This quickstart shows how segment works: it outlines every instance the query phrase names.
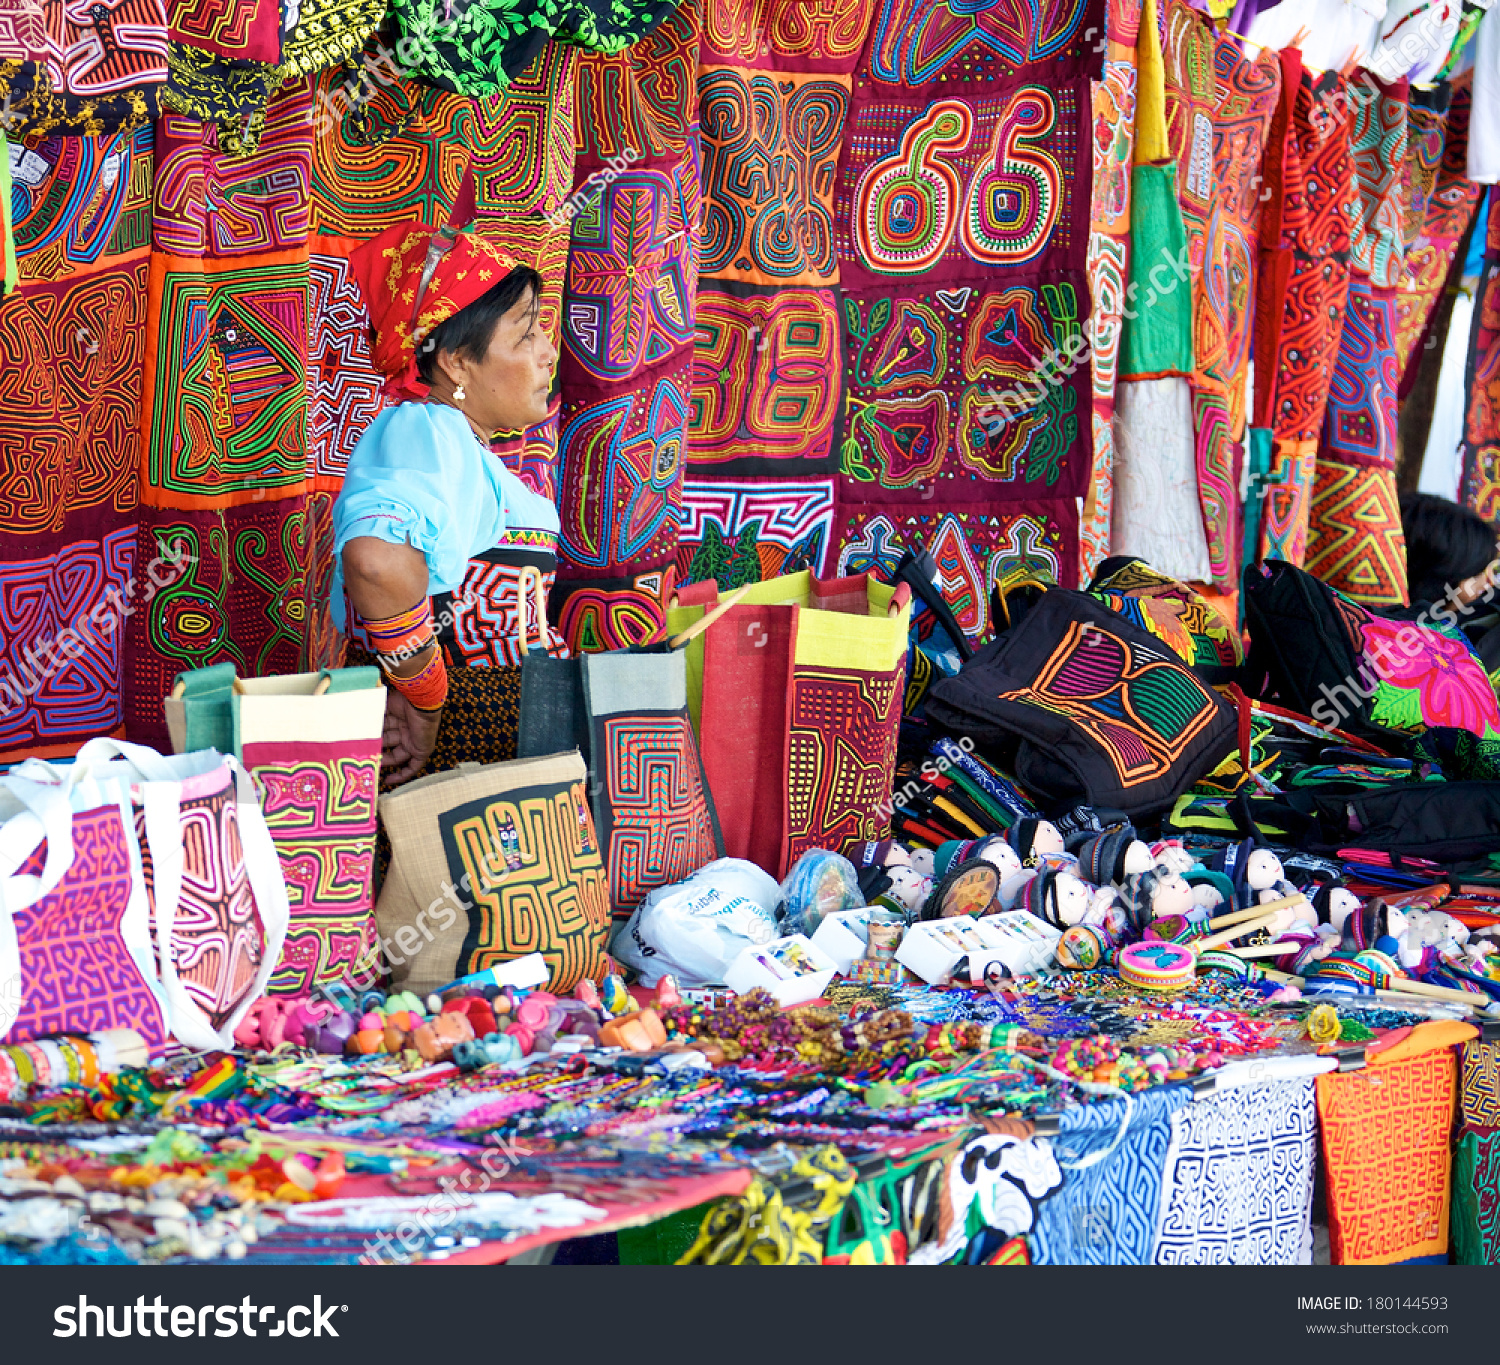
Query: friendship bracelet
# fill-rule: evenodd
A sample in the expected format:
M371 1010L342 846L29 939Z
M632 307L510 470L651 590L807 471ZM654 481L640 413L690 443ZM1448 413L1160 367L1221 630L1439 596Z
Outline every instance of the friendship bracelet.
M387 670L416 656L435 642L436 635L430 598L425 597L412 607L389 618L373 621L360 618L372 648Z
M386 680L389 685L399 692L417 709L425 711L439 711L446 702L448 690L448 675L442 652L438 649L428 664L415 674L407 677L399 677L387 672Z

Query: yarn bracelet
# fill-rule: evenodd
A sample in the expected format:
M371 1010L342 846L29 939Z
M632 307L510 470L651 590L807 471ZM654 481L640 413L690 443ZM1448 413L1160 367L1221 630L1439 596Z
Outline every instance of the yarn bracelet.
M374 620L359 618L372 648L387 671L416 657L434 642L436 633L430 597L423 597L416 605L389 618Z
M400 677L386 672L386 683L399 692L418 710L433 712L440 711L446 702L448 691L448 676L445 662L441 649L436 649L428 663L415 674L407 677Z

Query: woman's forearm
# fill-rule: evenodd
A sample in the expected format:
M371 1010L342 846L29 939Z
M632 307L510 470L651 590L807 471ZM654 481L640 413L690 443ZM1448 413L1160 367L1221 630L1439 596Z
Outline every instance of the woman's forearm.
M346 594L361 619L366 622L384 621L408 611L428 597L429 577L425 556L410 545L398 545L373 537L355 537L345 545L342 555ZM431 659L429 648L389 666L389 672L398 678L414 675Z

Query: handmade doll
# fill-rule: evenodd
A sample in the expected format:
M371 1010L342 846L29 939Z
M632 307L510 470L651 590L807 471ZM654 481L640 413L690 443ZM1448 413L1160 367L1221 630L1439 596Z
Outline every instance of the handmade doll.
M970 855L974 859L981 859L990 863L998 869L1003 882L1022 869L1022 858L1011 846L1003 835L993 835L976 843Z
M1047 853L1060 853L1065 851L1065 844L1059 829L1049 821L1033 817L1022 817L1015 821L1005 837L1023 864L1033 859L1035 855Z
M1043 865L1022 889L1015 907L1027 911L1058 929L1065 929L1083 922L1090 905L1090 890L1080 879L1065 871L1055 871Z
M1073 841L1073 850L1077 854L1080 876L1098 887L1107 884L1121 885L1127 877L1151 870L1153 864L1149 846L1135 837L1131 825L1122 825Z
M1186 916L1193 907L1192 889L1181 873L1170 870L1159 862L1153 870L1126 878L1123 894L1132 929L1139 934L1151 920L1167 915Z

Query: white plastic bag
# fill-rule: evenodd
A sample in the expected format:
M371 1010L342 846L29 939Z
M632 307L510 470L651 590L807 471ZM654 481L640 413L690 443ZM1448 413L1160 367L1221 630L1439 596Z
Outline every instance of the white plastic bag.
M653 986L666 974L673 975L680 986L691 987L722 984L725 970L748 944L767 944L779 935L774 913L781 894L777 882L754 863L726 857L710 863L685 881L652 891L615 936L611 951L620 962L638 971L642 985Z

